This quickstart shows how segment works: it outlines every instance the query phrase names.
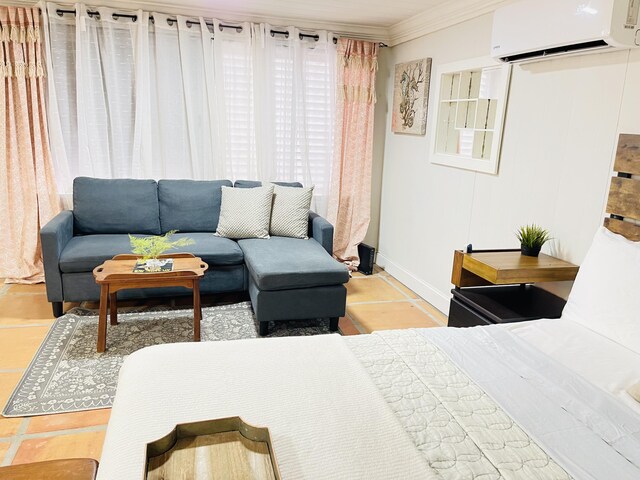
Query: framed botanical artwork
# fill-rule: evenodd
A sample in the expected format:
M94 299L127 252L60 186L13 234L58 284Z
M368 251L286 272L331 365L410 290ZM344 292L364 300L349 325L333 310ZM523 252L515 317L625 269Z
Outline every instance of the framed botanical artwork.
M435 127L430 143L430 158L433 163L494 174L498 171L504 119L506 108L511 69L510 64L503 64L487 58L442 65L438 67L435 80L438 101L438 105L432 109L432 123Z
M392 132L399 133L422 135L426 134L428 102L431 68L431 57L395 65L394 88L394 96L392 118Z

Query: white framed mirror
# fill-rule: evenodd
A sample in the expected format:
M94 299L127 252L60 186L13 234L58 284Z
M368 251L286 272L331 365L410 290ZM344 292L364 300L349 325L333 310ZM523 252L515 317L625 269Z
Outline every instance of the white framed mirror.
M436 81L437 103L432 110L431 124L435 127L430 141L431 163L495 174L498 170L502 135L510 78L511 66L486 58L441 65L436 70Z

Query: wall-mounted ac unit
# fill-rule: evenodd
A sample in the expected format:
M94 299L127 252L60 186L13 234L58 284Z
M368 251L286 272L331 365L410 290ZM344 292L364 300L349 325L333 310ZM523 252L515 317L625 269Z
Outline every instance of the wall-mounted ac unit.
M640 47L640 32L639 21L640 0L521 0L496 10L494 14L491 56L505 62L513 62L542 59L556 55L585 52L601 49L621 48L626 49Z

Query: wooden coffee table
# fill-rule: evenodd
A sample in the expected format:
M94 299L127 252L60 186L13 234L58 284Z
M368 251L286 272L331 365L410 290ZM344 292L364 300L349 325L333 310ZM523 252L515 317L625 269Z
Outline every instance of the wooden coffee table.
M188 253L162 255L161 258L174 258L173 270L169 272L151 273L132 273L139 256L130 254L117 255L94 269L93 274L96 281L100 286L100 303L97 348L97 352L101 353L106 350L107 324L107 304L109 304L110 325L117 325L117 291L127 289L150 288L180 286L193 289L194 319L194 341L200 341L200 324L202 316L200 301L199 282L208 268L207 264L200 258Z

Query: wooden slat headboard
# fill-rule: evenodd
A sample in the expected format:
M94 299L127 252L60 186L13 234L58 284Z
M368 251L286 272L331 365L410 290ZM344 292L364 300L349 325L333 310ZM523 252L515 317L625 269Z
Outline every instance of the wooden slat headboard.
M611 216L605 219L604 224L612 232L620 234L633 241L640 241L640 225L632 221L640 222L640 179L632 178L632 175L640 175L640 135L628 134L620 134L614 166L617 176L612 177L606 211Z

